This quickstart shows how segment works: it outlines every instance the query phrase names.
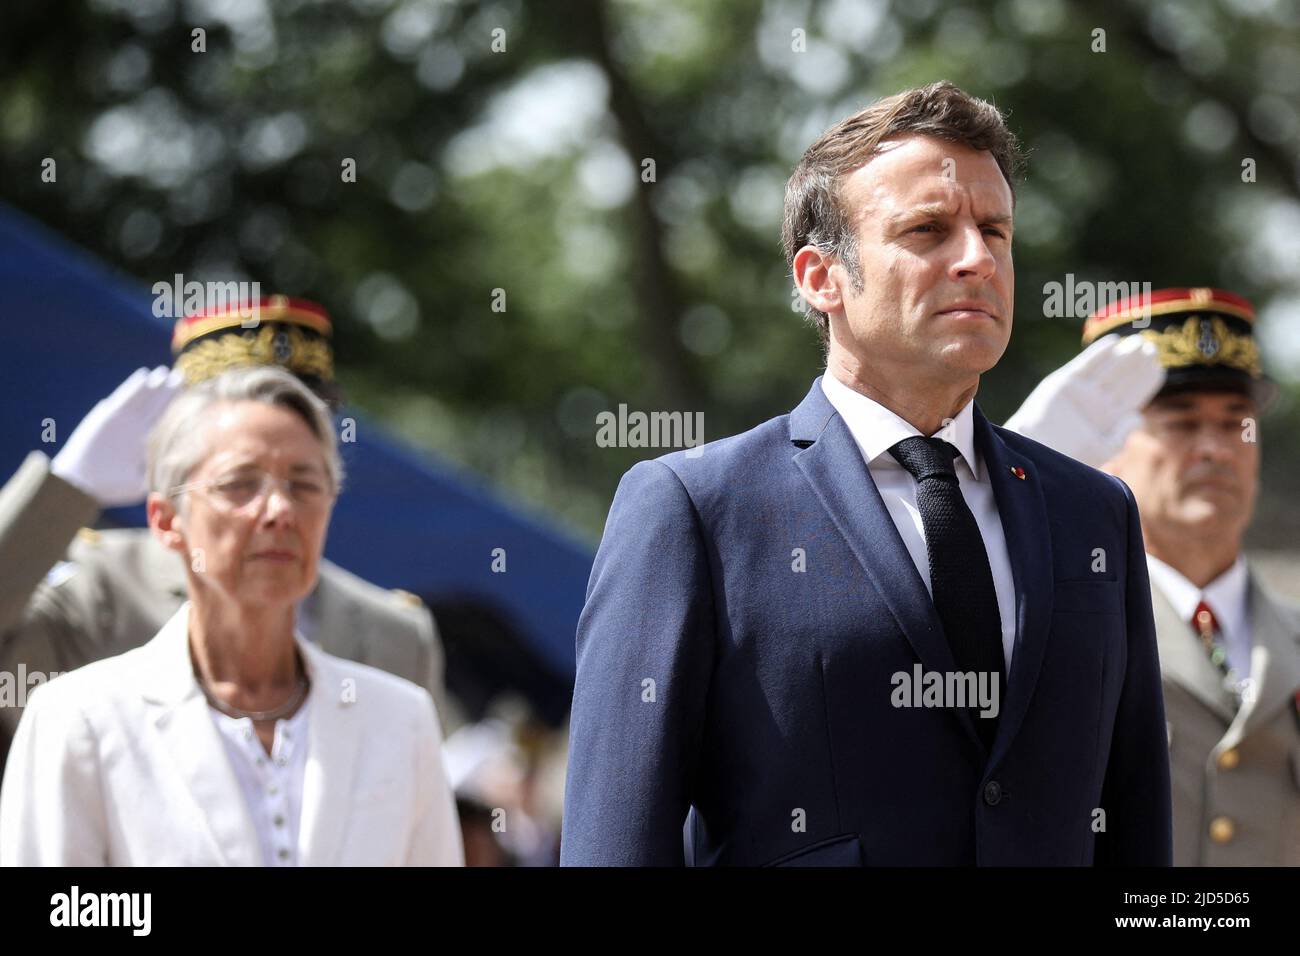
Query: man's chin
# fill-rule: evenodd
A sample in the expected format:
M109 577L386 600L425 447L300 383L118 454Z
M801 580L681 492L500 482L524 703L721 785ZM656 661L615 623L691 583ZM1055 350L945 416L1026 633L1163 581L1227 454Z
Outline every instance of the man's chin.
M1006 342L991 342L973 337L948 342L941 352L941 360L946 367L957 374L981 375L994 368L1006 350Z
M1224 494L1197 497L1186 502L1180 510L1179 521L1188 531L1204 537L1213 537L1238 533L1249 521L1249 515L1244 514L1240 499Z

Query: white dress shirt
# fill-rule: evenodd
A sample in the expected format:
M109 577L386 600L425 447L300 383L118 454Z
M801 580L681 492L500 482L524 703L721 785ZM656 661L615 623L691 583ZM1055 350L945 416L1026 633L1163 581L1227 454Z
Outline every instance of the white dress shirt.
M1210 607L1222 635L1228 666L1242 679L1250 675L1252 639L1248 603L1249 577L1244 557L1239 556L1231 567L1201 589L1168 564L1148 554L1147 559L1151 583L1162 593L1176 613L1187 625L1190 633L1195 634L1192 621L1197 607L1202 600Z
M293 717L275 722L273 746L269 755L261 743L251 719L230 717L210 705L209 710L219 731L241 792L251 814L265 866L297 866L299 861L299 839L307 749L308 712L311 701L310 692Z
M845 422L861 452L884 503L928 591L933 595L923 523L917 503L917 481L888 451L903 439L922 435L916 428L882 405L843 384L828 370L822 377L822 387L826 397ZM982 537L993 578L1001 624L1006 674L1010 674L1016 626L1014 581L1005 537L992 487L974 444L973 401L967 403L953 420L932 435L954 444L960 455L954 462L961 492L976 521Z

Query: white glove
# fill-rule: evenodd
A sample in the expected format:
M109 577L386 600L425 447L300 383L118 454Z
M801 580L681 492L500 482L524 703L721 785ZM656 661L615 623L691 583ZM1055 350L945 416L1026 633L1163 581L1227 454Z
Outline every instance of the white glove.
M146 497L146 443L149 432L171 400L184 384L183 373L160 365L152 370L140 368L104 399L98 402L77 426L50 464L53 473L99 501L104 508L136 504Z
M1141 411L1164 384L1165 376L1155 345L1139 334L1124 336L1109 333L1096 341L1068 363L1046 376L1004 426L1096 468L1120 452L1130 432L1141 424Z

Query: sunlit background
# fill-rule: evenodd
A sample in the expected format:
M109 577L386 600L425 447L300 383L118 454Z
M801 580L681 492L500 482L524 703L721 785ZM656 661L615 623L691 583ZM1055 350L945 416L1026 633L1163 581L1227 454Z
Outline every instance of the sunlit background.
M1011 351L981 389L980 403L996 420L1006 417L1036 380L1077 349L1077 321L1042 319L1043 283L1064 278L1226 286L1255 299L1270 368L1293 383L1300 377L1300 5L1282 0L1074 4L1051 0L967 4L934 2L602 2L524 3L97 0L89 3L21 3L6 10L0 90L0 196L139 278L246 279L325 302L337 321L342 376L354 403L595 541L618 475L646 451L595 446L595 413L618 407L705 411L706 436L722 436L789 409L818 369L816 336L795 315L778 241L783 182L805 146L829 123L878 95L944 77L1007 108L1032 157L1017 209L1018 326ZM1291 397L1266 429L1267 491L1255 541L1276 548L1297 540L1295 406ZM58 161L58 184L39 181L42 158ZM356 160L356 183L341 181L343 159ZM193 52L193 28L204 29L206 52ZM1255 183L1241 181L1245 158L1255 160ZM492 311L493 289L505 290L505 312ZM653 160L654 182L642 182L644 159Z

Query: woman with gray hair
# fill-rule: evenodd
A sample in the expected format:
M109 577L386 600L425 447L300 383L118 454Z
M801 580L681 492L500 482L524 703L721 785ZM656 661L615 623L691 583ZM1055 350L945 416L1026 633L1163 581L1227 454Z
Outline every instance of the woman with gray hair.
M440 726L428 692L398 677L326 654L294 632L295 606L313 587L342 473L332 422L325 406L294 377L276 368L233 369L175 398L150 437L148 519L153 535L185 563L189 600L147 645L59 676L33 693L17 729L0 791L0 865L462 865L463 852L453 799L442 764Z

